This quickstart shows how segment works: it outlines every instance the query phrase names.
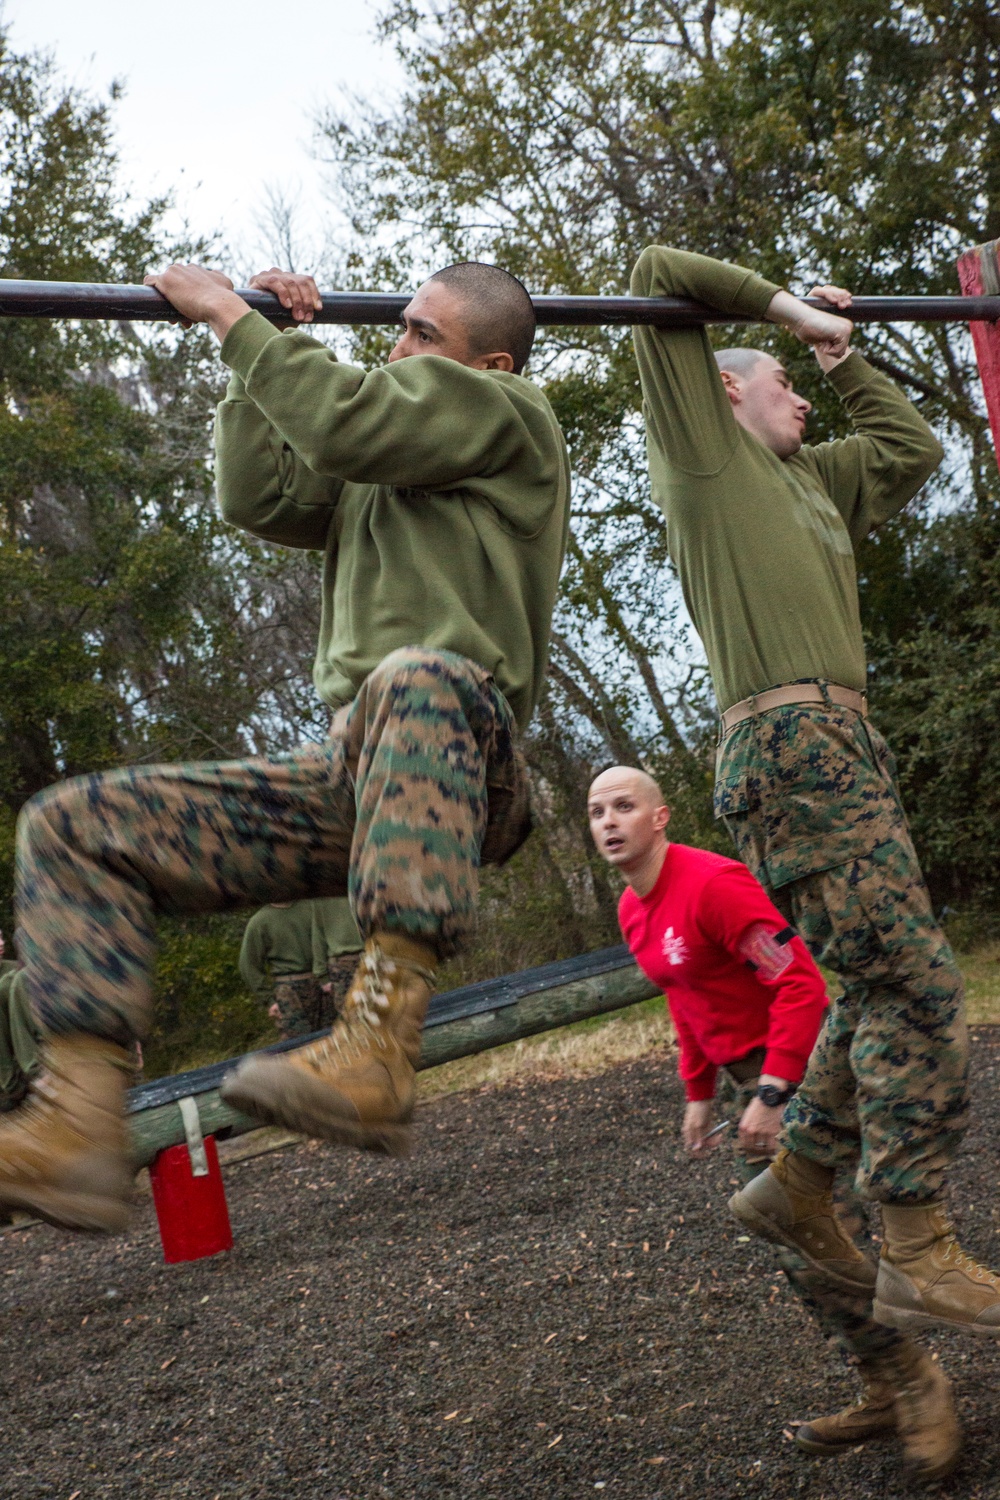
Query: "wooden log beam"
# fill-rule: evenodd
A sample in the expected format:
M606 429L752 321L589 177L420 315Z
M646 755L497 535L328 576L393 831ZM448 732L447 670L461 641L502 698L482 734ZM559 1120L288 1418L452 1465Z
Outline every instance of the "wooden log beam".
M426 1069L527 1037L630 1006L659 993L620 948L582 957L591 960L589 966L574 960L579 973L563 982L535 987L548 971L563 972L571 965L552 965L436 997L435 1014L424 1031L419 1069ZM137 1166L148 1165L160 1150L185 1141L185 1133L177 1098L195 1096L203 1133L237 1135L259 1127L259 1122L231 1108L219 1097L218 1081L235 1062L153 1083L131 1093L129 1121ZM510 997L512 987L521 991Z
M62 318L89 320L178 322L181 316L155 288L146 286L28 281L0 278L0 317ZM764 320L714 309L680 297L638 298L629 296L537 295L532 298L540 326L639 325L670 327L746 323ZM858 323L927 322L1000 319L1000 295L965 296L857 296L843 315ZM314 322L343 325L396 325L412 293L323 292L323 307L315 313ZM273 322L288 322L288 313L272 294L255 290L237 289L248 304ZM808 299L815 307L830 309L821 299Z

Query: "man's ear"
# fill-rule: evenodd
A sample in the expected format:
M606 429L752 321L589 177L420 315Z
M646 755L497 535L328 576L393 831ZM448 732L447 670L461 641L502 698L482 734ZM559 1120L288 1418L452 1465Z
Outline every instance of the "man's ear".
M653 817L653 826L658 831L663 831L667 826L670 820L671 811L668 805L661 805L655 809Z
M721 378L730 400L734 406L740 403L742 398L742 382L733 372L726 370L719 370Z
M506 352L499 351L476 357L472 362L472 368L487 370L496 370L511 373L515 370L512 356Z

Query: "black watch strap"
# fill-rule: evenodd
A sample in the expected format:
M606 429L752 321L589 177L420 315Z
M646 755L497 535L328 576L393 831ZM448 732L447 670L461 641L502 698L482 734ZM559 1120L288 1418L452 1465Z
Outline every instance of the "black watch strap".
M796 1090L793 1084L784 1089L780 1089L774 1084L759 1084L757 1090L757 1097L768 1107L773 1108L785 1105L793 1096Z

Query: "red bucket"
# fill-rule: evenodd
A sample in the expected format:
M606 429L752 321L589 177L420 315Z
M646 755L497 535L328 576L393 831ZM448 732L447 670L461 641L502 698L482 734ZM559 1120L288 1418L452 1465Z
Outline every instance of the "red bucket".
M169 1264L192 1261L232 1249L233 1239L222 1177L214 1136L208 1135L203 1142L207 1171L195 1176L190 1150L186 1144L169 1147L158 1154L149 1170L165 1263Z

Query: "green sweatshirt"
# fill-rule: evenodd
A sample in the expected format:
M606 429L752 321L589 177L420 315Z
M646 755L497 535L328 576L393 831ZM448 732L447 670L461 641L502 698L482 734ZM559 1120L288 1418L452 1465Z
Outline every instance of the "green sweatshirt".
M313 903L309 900L298 900L285 907L266 906L255 913L247 922L240 951L239 964L241 976L251 992L269 1000L276 979L292 974L310 974L313 969Z
M644 398L652 494L666 515L669 552L677 568L689 613L704 643L720 710L773 686L805 679L830 680L859 691L866 686L866 664L860 620L854 548L873 528L896 514L918 491L939 464L944 451L917 411L895 386L854 352L828 374L854 426L855 436L804 448L783 461L737 423L704 330L660 330L644 327L633 330ZM717 308L761 317L778 288L748 270L687 252L649 246L641 255L632 275L631 291L640 296L685 295Z
M0 965L0 1107L8 1108L22 1098L30 1082L40 1070L39 1060L41 1029L32 1012L23 978L23 971L16 962L2 961Z
M325 898L312 901L313 974L327 977L327 958L361 951L363 943L347 898Z
M314 671L317 692L333 708L350 701L369 672L393 649L417 645L459 652L493 673L523 730L538 699L545 672L552 614L568 527L569 471L564 440L544 394L523 376L472 370L441 356L415 356L369 372L337 362L329 349L298 330L282 335L254 311L231 327L220 352L234 373L216 423L218 496L224 518L267 541L325 551L321 629Z

